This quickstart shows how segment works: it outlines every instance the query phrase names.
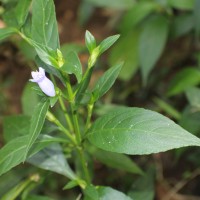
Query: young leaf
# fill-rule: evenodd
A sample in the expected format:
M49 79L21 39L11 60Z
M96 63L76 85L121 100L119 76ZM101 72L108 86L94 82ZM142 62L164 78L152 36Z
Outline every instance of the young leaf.
M110 152L98 149L93 151L92 154L95 158L104 164L110 167L117 169L126 171L131 173L138 174L143 174L142 170L140 169L138 165L134 162L127 156L123 154L113 153L115 152Z
M105 39L100 43L99 48L99 55L103 53L104 52L109 48L117 41L120 36L121 35L115 35L111 36Z
M115 66L114 66L105 72L102 77L98 80L93 90L94 100L95 101L99 99L101 97L111 88L115 81L118 76L123 64L121 64L123 63L119 64Z
M42 129L45 119L47 111L48 111L49 105L50 104L49 101L44 101L46 102L40 102L36 107L33 113L33 115L30 122L30 128L27 141L26 140L27 144L25 149L25 153L24 160L25 160L28 153L33 144L39 135Z
M13 28L1 28L0 31L0 41L5 39L15 33L16 33L16 30Z
M166 43L169 29L169 24L165 17L161 16L159 16L151 19L146 26L145 26L140 38L139 47L139 57L141 65L141 68L143 80L143 84L145 85L147 81L148 76L150 72L156 63L162 53Z
M40 168L52 171L63 175L69 178L70 179L76 179L76 176L69 166L63 153L62 152L61 146L58 144L52 144L52 145L42 150L27 160L30 163Z
M57 50L58 47L59 49L59 41L57 23L56 19L54 3L53 0L36 0L38 1L33 1L32 8L32 39L38 43L45 46L52 48L53 50Z
M89 49L90 55L92 53L93 49L97 48L96 47L96 41L93 35L88 31L86 31L85 36L85 41L88 51Z
M67 54L65 63L64 64L60 69L64 72L69 74L73 74L72 73L76 76L78 83L81 81L82 77L82 66L78 56L75 52L71 52Z
M200 83L200 70L196 68L194 68L190 67L186 68L177 73L172 79L169 86L168 93L166 93L170 96L172 96L180 93L186 91L189 87L194 86Z
M29 8L31 3L31 0L19 0L16 6L15 10L15 14L19 27L23 25L26 20L26 19L28 15Z
M116 111L112 111L108 114L101 117L95 121L91 128L88 132L88 138L91 143L96 146L104 150L113 152L129 154L138 155L156 153L166 151L171 149L183 147L188 146L200 146L200 139L193 135L188 132L179 126L169 119L158 113L140 108L121 108Z
M16 138L17 137L23 136L28 134L30 126L30 117L23 115L18 115L14 116L7 116L3 118L3 129L4 137L7 142L11 140Z

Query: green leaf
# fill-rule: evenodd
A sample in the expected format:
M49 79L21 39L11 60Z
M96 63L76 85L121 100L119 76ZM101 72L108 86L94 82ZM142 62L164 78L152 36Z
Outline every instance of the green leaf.
M29 10L31 2L31 0L19 0L16 6L15 11L15 15L19 26L22 26L25 22L28 15Z
M97 82L93 90L94 100L95 101L96 101L101 97L111 88L118 76L123 64L121 64L123 63L119 64L110 68L110 69L105 72Z
M49 105L50 104L49 101L44 101L46 102L41 102L36 106L34 110L33 115L30 122L30 128L27 141L26 141L27 143L24 156L24 160L26 159L26 155L27 156L30 149L39 135L42 129L45 119L47 111L48 111Z
M45 196L33 195L32 195L28 196L29 197L25 200L54 200L52 198Z
M139 66L139 62L138 45L140 30L137 29L137 30L132 31L128 34L125 36L120 37L119 41L117 41L117 42L112 49L112 50L109 55L109 61L110 65L113 65L120 62L124 62L124 64L121 71L120 70L119 78L126 81L131 78L133 77ZM122 50L123 48L123 52Z
M89 49L90 55L92 52L96 47L96 41L93 35L88 31L86 31L85 36L85 41L88 51Z
M7 142L11 140L16 138L17 137L27 135L29 133L30 123L30 117L23 115L18 115L14 116L7 116L3 118L3 129L4 137Z
M99 195L97 190L95 186L91 185L89 185L85 188L84 193L84 200L99 200Z
M0 31L0 41L5 39L15 33L16 33L16 30L13 28L1 28Z
M118 153L133 154L138 155L156 153L166 151L171 149L183 147L188 146L200 146L200 139L193 135L188 132L179 126L169 119L158 113L140 108L121 108L115 111L112 111L108 114L101 117L95 121L91 128L88 132L88 138L91 143L96 146L104 150Z
M188 67L183 69L179 72L175 74L175 75L170 82L170 83L167 95L168 94L170 96L176 95L187 90L189 87L194 86L200 83L200 70L196 68Z
M156 16L158 17L151 18L151 19L145 26L142 33L141 34L139 45L139 56L143 80L143 84L145 85L147 81L148 76L151 71L161 55L164 49L167 39L169 28L169 24L165 17L161 16Z
M99 46L99 55L106 51L108 49L117 41L120 36L121 35L115 35L108 37L101 42Z
M158 9L160 7L158 3L153 2L149 2L145 1L144 3L143 1L135 4L130 10L126 12L122 18L122 20L119 26L120 30L125 33L130 30L143 20L146 17L154 11Z
M125 195L125 194L110 187L106 187L100 186L102 187L98 187L97 190L99 195L99 199L106 200L110 200L112 199L115 200L113 199L118 200L132 200L131 198Z
M75 52L71 52L67 54L65 63L64 64L60 69L64 72L68 74L74 74L76 76L78 83L81 81L82 77L82 66L78 56Z
M108 0L110 1L106 0L100 0L102 1L96 0L84 0L87 2L99 7L106 7L116 9L120 9L120 10L124 9L128 9L132 6L134 5L134 1L132 0Z
M199 0L195 0L194 7L193 16L194 14L194 20L196 35L198 36L200 32L200 11L199 13L200 5L200 1Z
M63 175L69 178L70 179L76 179L76 176L69 166L63 153L60 145L58 144L52 144L52 145L42 150L27 160L30 163L38 167L43 169L52 171Z
M18 137L10 141L4 146L0 149L0 176L19 164L23 162L26 155L27 144L28 138L29 140L29 135L25 135L25 136ZM32 147L30 151L29 156L32 156L39 151L48 145L55 142L59 142L63 141L61 139L53 138L49 136L43 136L38 139Z
M185 10L192 10L194 8L194 4L195 0L168 0L168 5L169 5L174 8Z
M39 99L37 94L36 91L32 90L33 84L33 83L28 82L25 87L23 91L22 98L21 96L22 108L23 112L25 115L32 116L33 113L32 108L33 108L39 103Z
M113 168L118 169L132 173L137 174L143 174L142 170L140 169L138 165L134 162L127 156L123 154L113 153L115 152L110 152L98 149L99 150L94 150L92 151L92 155L98 160L104 164L108 166Z
M59 41L57 23L56 19L54 3L53 0L36 0L38 1L33 1L32 6L32 39L38 43L47 47L49 47L53 49L53 50L57 50L58 47L59 49Z
M195 107L200 108L200 89L196 87L191 87L185 92L186 94L186 96L190 104L190 105Z

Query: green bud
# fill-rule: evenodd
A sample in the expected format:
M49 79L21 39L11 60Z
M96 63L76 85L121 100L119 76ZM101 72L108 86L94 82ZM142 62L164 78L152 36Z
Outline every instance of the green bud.
M99 46L95 48L92 52L89 58L88 62L88 66L89 68L93 67L96 62L97 59L100 54L99 47Z

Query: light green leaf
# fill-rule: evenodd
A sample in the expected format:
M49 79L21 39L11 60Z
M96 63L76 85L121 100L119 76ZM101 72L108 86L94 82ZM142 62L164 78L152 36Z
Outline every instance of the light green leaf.
M58 144L52 144L52 145L42 150L27 160L30 163L38 167L43 169L52 171L63 175L69 178L70 179L76 179L76 176L69 166L63 153L60 145Z
M26 20L26 19L28 15L29 10L31 2L31 0L19 0L16 6L15 11L15 15L19 26L22 26Z
M29 139L29 135L25 135L27 136L16 137L18 138L13 139L0 149L0 176L8 171L14 167L18 165L24 161L24 157L26 156L27 143L28 139ZM49 136L43 136L38 139L32 147L30 151L29 156L32 156L39 151L48 145L52 143L58 142L62 142L63 140L64 139L54 138L53 138Z
M120 36L121 35L115 35L108 37L102 41L99 45L99 55L106 51L108 49L117 41Z
M145 26L142 33L141 34L139 45L139 56L143 80L143 84L145 85L147 81L148 76L151 71L161 55L164 49L167 39L169 28L169 24L166 18L162 16L157 16L153 18L151 18L151 19Z
M41 102L36 106L34 110L33 115L30 122L30 128L27 141L26 142L27 144L25 149L24 160L26 159L26 155L27 156L30 149L34 143L35 141L38 137L42 129L45 119L47 111L48 111L49 105L50 104L49 101L44 101L46 102Z
M96 41L93 35L88 31L86 31L85 36L85 41L88 51L89 49L90 55L92 52L96 47Z
M78 56L75 52L71 52L69 53L68 53L65 59L66 59L64 64L60 69L64 72L69 74L73 74L72 73L76 76L78 83L81 81L82 77L82 66Z
M110 68L110 69L105 72L97 82L93 90L94 100L95 101L96 101L101 97L111 88L118 76L123 64L121 64L123 63L119 64Z
M200 89L196 87L190 87L185 93L188 100L191 106L192 106L196 107L200 109Z
M38 1L33 1L32 6L32 39L38 43L47 47L49 47L53 49L53 50L57 50L58 47L59 49L59 41L57 24L55 12L55 8L53 0L36 0Z
M109 55L109 61L110 65L113 65L120 62L124 62L124 64L121 71L120 70L119 78L126 81L133 77L134 74L137 70L139 66L139 62L138 45L140 30L137 29L137 30L132 31L128 34L125 36L122 35L112 49L112 50ZM122 50L123 48L123 52Z
M28 134L29 133L30 123L30 117L23 115L17 115L15 116L7 116L3 118L3 129L4 137L7 142L20 136L23 136Z
M115 152L110 152L98 149L99 150L94 150L91 152L94 157L101 162L106 165L113 168L123 170L131 173L138 174L143 174L142 170L140 169L138 165L127 156L123 154L113 153Z
M183 69L179 72L175 74L175 75L172 79L169 86L168 93L166 93L170 96L176 95L187 90L189 87L194 86L200 83L200 70L196 68L188 67Z
M179 126L169 119L158 113L140 108L121 108L115 111L112 111L108 114L101 117L95 121L91 128L88 132L88 138L91 143L96 146L104 150L113 152L129 154L138 155L156 153L166 151L171 149L183 147L188 146L200 146L200 139L193 135L188 132Z
M106 0L100 0L102 1L96 0L84 0L87 2L99 7L106 7L116 9L120 9L120 10L124 9L128 9L132 6L134 5L134 1L132 0L108 0L110 1Z
M168 0L168 4L172 7L177 9L188 10L192 10L194 8L194 4L195 0Z
M5 39L15 33L16 33L16 30L13 28L1 28L0 31L0 41Z

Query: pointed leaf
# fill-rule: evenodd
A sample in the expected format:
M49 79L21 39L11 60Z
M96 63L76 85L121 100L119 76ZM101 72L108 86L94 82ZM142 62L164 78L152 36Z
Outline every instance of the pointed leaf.
M51 48L55 50L58 48L59 48L59 44L58 31L56 17L55 12L55 8L53 0L36 0L38 1L33 1L32 8L32 39L40 44Z
M88 138L91 143L96 146L104 150L120 153L140 155L144 154L148 154L166 151L171 149L183 147L188 146L200 146L200 139L193 135L188 132L179 126L169 119L158 113L140 108L121 108L116 111L112 111L108 114L101 117L96 121L94 123L91 128L88 132Z
M93 35L88 31L86 31L85 37L85 41L88 51L89 49L90 55L92 53L93 49L97 48L96 47L96 41Z
M149 21L147 25L145 26L140 38L139 49L139 59L140 59L142 75L143 79L143 83L146 84L147 78L150 72L163 52L167 39L169 27L169 24L165 17L161 16L157 17L155 17Z
M25 151L24 161L25 160L28 153L33 144L38 137L42 129L45 119L47 111L48 111L49 105L50 104L49 101L44 101L46 102L40 102L36 107L33 113L33 115L30 122L30 128L27 141L26 141L27 143Z
M93 90L94 97L94 101L98 100L101 97L111 88L118 76L123 64L121 64L123 63L119 64L115 66L114 66L105 72L102 77L98 80Z

